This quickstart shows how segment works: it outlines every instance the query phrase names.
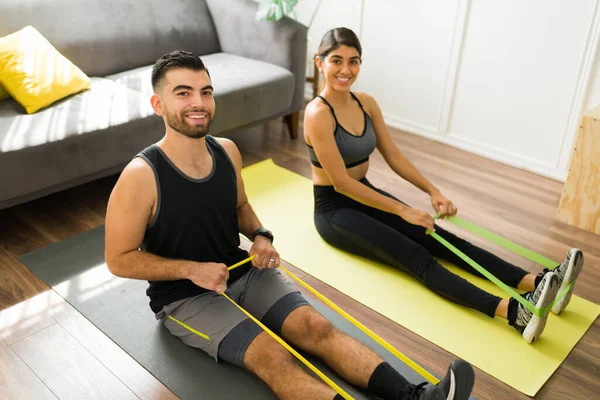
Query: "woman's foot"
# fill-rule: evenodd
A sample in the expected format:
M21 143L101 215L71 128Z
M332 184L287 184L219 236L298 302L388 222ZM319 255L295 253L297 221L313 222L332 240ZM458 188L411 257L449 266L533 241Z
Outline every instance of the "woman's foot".
M469 397L473 388L475 378L473 369L470 364L463 360L457 359L449 366L445 377L436 385L427 383L418 385L412 395L410 399L419 400L467 400Z
M576 280L583 267L584 257L582 251L576 248L569 249L569 251L563 263L551 271L557 276L559 284L559 293L571 283ZM573 291L574 285L573 285L563 298L552 307L552 313L559 314L568 306ZM548 270L544 270L546 273Z
M547 313L542 317L538 317L513 298L509 301L514 304L509 304L509 324L513 326L516 330L520 332L527 343L531 343L540 336L544 329L548 315ZM555 299L560 286L558 280L558 278L554 272L550 271L545 274L535 290L524 294L523 297L537 308L543 308L549 306ZM511 307L517 307L516 314L512 319L511 317Z

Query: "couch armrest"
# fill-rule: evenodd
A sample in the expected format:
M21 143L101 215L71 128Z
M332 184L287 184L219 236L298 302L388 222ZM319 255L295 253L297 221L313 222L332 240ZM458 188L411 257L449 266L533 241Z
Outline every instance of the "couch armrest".
M215 25L220 45L222 51L257 60L271 63L291 71L295 77L295 88L290 112L298 111L304 107L304 89L306 74L307 28L295 20L285 17L279 21L257 21L255 15L258 8L258 3L251 0L206 0Z

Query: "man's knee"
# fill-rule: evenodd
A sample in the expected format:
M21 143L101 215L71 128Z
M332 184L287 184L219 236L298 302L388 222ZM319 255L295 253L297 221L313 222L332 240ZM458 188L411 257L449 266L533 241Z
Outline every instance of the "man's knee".
M292 355L279 343L265 332L262 332L252 341L247 350L244 357L244 367L254 372L280 369L294 362Z
M313 312L309 318L309 332L312 333L313 339L317 342L325 341L332 337L335 334L336 330L332 324L325 317L313 310Z
M297 313L286 328L287 332L295 337L299 337L306 341L309 341L315 344L326 341L332 337L336 332L335 327L323 316L312 307L308 306L299 308L294 312Z

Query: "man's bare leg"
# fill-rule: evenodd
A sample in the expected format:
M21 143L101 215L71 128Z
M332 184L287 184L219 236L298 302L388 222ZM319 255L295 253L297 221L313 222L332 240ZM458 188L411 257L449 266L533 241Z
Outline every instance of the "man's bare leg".
M251 343L244 356L244 366L267 383L279 399L301 399L332 400L337 393L324 383L307 374L288 351L265 332L261 332Z
M293 347L307 352L322 359L343 378L356 386L363 388L368 388L369 380L377 366L385 360L361 343L337 330L329 321L310 306L302 306L291 312L282 325L282 335Z
M449 368L447 375L441 382L441 386L431 385L424 387L416 386L411 383L375 353L361 343L337 330L329 321L310 306L305 305L292 311L283 323L281 331L284 338L297 349L303 350L322 359L342 377L347 381L359 387L364 388L381 398L388 399L409 399L416 395L437 396L445 399L451 391L456 390L458 398L466 399L472 390L474 379L474 375L471 365L461 360L455 361Z

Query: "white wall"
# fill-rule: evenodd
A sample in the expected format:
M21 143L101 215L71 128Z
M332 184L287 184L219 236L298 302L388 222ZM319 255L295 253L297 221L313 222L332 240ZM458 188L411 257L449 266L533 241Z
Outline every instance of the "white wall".
M363 48L363 63L356 90L367 92L376 98L386 117L387 124L399 126L410 131L436 133L443 105L447 70L450 63L454 28L458 10L459 0L412 1L367 0L364 7L362 40Z
M312 54L316 49L321 36L328 29L338 26L346 26L355 30L361 38L363 46L363 66L354 90L367 92L375 97L383 111L388 124L559 180L565 180L568 161L582 112L600 103L600 0L353 0L324 0L310 31ZM307 24L317 0L302 0L297 7L298 19Z
M515 0L494 3L477 0L471 3L447 136L464 147L482 150L489 155L522 167L558 178L562 177L561 157L572 127L570 119L584 55L596 0L587 0L574 2L538 0L526 2Z
M589 110L599 105L600 105L600 39L596 45L596 57L595 62L592 69L586 97L584 104L583 111Z
M346 27L352 29L357 33L360 32L360 26L362 19L361 11L363 4L363 0L322 0L317 13L310 28L308 33L309 39L309 53L312 57L316 52L321 38L327 30L337 27ZM301 0L298 4L295 10L299 21L307 26L319 1L317 0Z

